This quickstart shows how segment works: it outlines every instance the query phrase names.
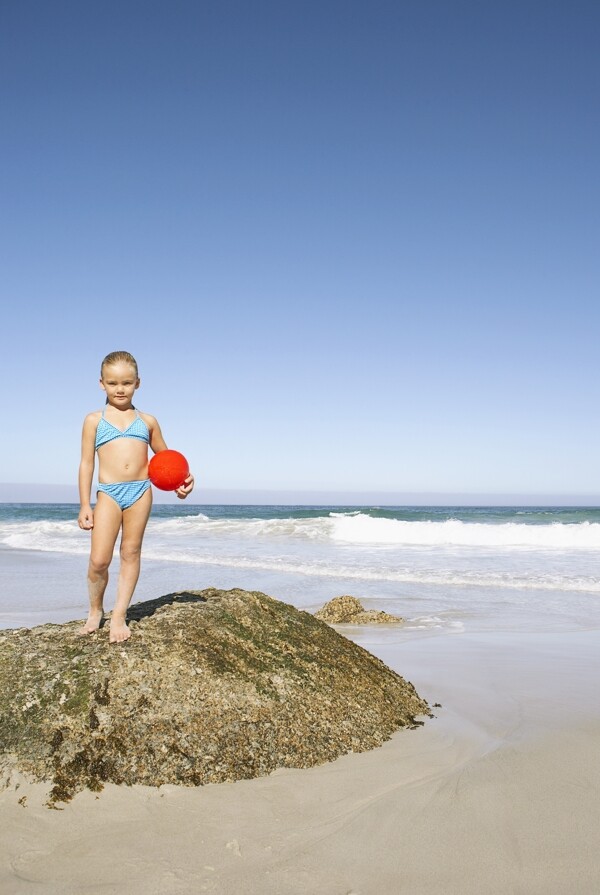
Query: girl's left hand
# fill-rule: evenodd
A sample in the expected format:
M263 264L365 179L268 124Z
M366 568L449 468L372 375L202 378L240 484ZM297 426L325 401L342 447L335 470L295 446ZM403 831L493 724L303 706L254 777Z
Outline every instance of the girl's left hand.
M190 494L194 487L195 479L194 481L194 476L190 473L181 486L175 492L180 499L184 499Z

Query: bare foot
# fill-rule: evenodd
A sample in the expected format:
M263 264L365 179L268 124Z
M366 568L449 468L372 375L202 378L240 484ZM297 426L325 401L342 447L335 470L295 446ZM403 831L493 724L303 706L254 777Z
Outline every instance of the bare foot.
M103 619L103 610L90 610L88 618L85 624L77 633L80 635L87 635L96 632L99 628Z
M124 619L115 618L113 614L110 624L109 643L117 643L126 641L131 635L131 631L128 627Z

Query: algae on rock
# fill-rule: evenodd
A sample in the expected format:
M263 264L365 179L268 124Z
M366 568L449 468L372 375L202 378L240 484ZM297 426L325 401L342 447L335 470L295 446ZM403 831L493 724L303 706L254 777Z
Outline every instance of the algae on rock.
M413 687L376 658L307 613L255 591L207 589L201 592L181 592L131 606L128 617L134 635L124 644L109 644L107 627L85 638L76 634L81 622L0 631L0 778L14 770L52 784L51 801L65 801L82 788L101 789L104 782L196 785L261 776L281 767L310 767L352 751L359 752L381 745L397 728L417 726L416 716L431 713Z

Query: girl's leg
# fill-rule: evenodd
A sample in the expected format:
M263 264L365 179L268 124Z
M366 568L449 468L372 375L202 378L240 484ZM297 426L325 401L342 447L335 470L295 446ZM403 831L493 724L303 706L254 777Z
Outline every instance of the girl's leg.
M142 542L152 503L152 492L150 487L132 506L123 511L123 519L120 552L120 569L116 602L112 613L109 638L110 642L122 642L132 635L126 624L126 613L139 578Z
M94 526L91 533L91 548L88 572L88 587L90 607L88 620L78 633L85 634L92 633L98 629L101 623L103 615L103 600L108 580L108 569L113 555L114 547L122 521L122 511L116 502L103 492L99 492L94 512Z

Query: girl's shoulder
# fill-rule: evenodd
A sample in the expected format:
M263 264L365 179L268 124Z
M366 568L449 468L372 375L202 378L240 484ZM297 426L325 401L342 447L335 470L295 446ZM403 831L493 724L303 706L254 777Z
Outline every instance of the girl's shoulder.
M97 425L99 421L102 416L103 410L98 410L87 414L84 420L84 426L88 426Z
M153 427L158 425L156 418L152 415L148 413L141 411L136 408L137 412L146 424L149 429Z

